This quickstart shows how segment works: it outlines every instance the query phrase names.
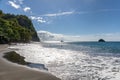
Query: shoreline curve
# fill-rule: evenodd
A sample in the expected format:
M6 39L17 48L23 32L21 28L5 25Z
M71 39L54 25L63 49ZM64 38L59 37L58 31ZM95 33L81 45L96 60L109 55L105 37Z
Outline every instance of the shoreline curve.
M0 80L60 80L60 79L49 73L41 71L37 69L33 69L26 66L21 65L14 63L11 62L3 58L3 56L5 52L9 52L8 47L7 49L8 45L1 45L0 43L0 66L1 64L0 69Z

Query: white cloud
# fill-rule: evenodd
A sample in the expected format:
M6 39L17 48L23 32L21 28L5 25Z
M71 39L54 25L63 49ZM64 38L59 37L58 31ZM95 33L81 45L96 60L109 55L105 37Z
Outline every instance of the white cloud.
M61 34L49 33L51 32L45 31L39 31L37 32L39 37L42 41L60 41L62 39L63 35Z
M16 9L21 9L25 12L27 12L31 13L32 12L30 7L25 7L25 3L24 5L23 2L25 0L12 0L8 1L9 5L15 8Z
M14 3L23 4L23 1L25 0L13 0Z
M45 23L46 21L42 19L38 19L40 20L36 20L41 23Z
M45 21L42 17L38 17L32 16L30 18L33 20L35 20L40 23L46 23L46 19Z
M35 20L37 18L33 16L29 17L33 20Z
M85 14L97 13L106 12L119 11L120 11L120 9L98 9L100 10L88 11L69 11L57 13L45 14L41 16L50 17L54 17L67 15L78 14L78 15ZM86 1L87 1L88 0L86 0ZM91 0L91 1L92 1L93 0Z
M69 41L97 41L102 38L107 41L120 41L120 36L119 38L120 34L120 33L113 33L99 34L83 35L76 36L68 35L59 34L51 33L47 31L38 31L38 35L41 40L46 41L62 41L60 40Z
M120 41L120 36L119 38L120 34L120 33L106 33L102 34L99 34L95 35L97 39L98 38L103 38L108 41Z
M46 14L42 16L53 17L66 15L74 14L74 11L69 11L71 12L63 12L59 13L47 14Z
M25 11L23 12L27 12L31 10L31 8L30 7L26 7L22 9Z
M44 18L40 17L31 16L32 21L33 20L37 20L42 19Z
M12 1L8 1L9 4L16 9L19 9L20 7L20 5L16 4L14 0L14 2Z

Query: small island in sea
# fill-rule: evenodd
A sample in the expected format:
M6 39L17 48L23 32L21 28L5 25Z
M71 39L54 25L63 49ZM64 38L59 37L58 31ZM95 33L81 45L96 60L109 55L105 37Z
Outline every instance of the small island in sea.
M98 42L105 42L105 40L103 39L99 39Z

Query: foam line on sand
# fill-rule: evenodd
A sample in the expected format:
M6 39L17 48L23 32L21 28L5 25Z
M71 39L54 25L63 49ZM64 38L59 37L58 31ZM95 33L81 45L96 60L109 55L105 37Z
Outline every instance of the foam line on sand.
M9 46L5 45L0 45L0 80L60 80L60 79L50 74L50 73L39 71L29 68L19 65L12 63L6 60L2 57L4 52L7 52L8 51L7 47Z

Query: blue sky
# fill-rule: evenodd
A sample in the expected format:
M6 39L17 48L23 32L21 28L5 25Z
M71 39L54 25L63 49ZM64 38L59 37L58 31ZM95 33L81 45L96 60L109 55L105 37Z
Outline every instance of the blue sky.
M114 39L110 38L107 40L120 40L119 36L120 32L120 0L33 0L0 0L0 9L4 11L5 13L24 14L28 16L33 21L35 29L38 31L41 30L47 31L60 34L69 35L84 36L84 35L88 37L88 35L94 35L92 36L100 35L99 39L100 38L104 38L109 34L109 37L113 37ZM92 40L90 39L88 38L88 40ZM94 40L96 39L91 39ZM87 39L86 37L85 39ZM101 36L102 34L102 37ZM115 35L115 38L114 37Z

